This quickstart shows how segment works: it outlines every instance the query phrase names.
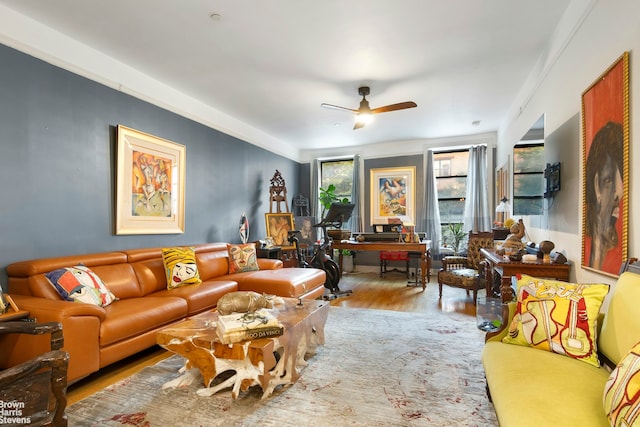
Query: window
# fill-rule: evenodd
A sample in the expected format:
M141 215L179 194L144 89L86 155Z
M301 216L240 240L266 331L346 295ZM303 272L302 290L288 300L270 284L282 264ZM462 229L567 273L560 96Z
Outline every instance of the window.
M545 166L544 157L544 143L535 143L533 144L517 144L514 148L513 166L514 170L513 195L513 215L542 215L543 207L544 177L544 170Z
M469 150L460 150L435 153L433 157L441 224L442 247L450 247L455 243L450 228L450 224L461 224L463 221L465 205L467 174L469 155Z
M339 160L322 161L320 164L320 187L325 188L332 184L336 187L336 194L339 199L347 198L351 201L353 184L353 175L354 159L341 159Z
M345 159L327 160L320 162L320 168L319 187L326 189L331 185L335 185L335 194L339 200L348 199L350 202L352 198L352 192L354 181L353 177L354 163L354 158ZM350 218L344 225L346 229L351 229L351 224L352 218ZM321 220L325 213L320 205L318 215Z

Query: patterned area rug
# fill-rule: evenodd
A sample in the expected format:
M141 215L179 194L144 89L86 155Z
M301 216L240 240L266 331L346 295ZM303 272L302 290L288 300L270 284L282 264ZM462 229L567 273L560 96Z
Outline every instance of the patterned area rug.
M480 358L484 334L476 328L475 318L455 313L414 313L379 310L331 307L325 330L326 342L309 361L299 381L292 386L279 388L270 398L262 400L260 387L253 387L232 401L230 391L223 391L211 397L199 397L196 393L202 382L177 389L162 389L162 384L179 376L178 369L184 364L181 357L173 356L71 406L67 410L70 426L311 426L498 426L493 407L486 397L484 376Z

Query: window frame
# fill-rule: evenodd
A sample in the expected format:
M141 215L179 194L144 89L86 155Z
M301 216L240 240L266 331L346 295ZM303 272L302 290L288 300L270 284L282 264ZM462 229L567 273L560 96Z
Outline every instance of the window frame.
M453 255L454 251L448 253L442 249L454 244L454 240L450 230L450 224L464 223L464 205L466 197L466 189L468 177L468 168L465 168L466 174L453 174L451 169L449 175L441 176L437 175L435 162L438 156L445 154L466 153L467 157L467 163L468 165L469 147L463 147L461 148L452 148L439 150L433 154L434 158L434 171L436 183L436 188L439 188L438 181L445 179L457 179L464 178L464 189L462 197L441 197L438 191L438 203L440 214L440 218L441 240L440 244L441 248L440 252L442 256L449 254ZM458 221L451 222L448 217L446 222L442 222L443 215L441 209L444 201L460 201L463 203L462 216ZM467 244L468 236L465 236L460 242L459 250L465 250Z
M351 181L350 186L352 191L348 194L336 191L336 195L341 199L347 197L351 202L353 195L353 185L355 184L353 174L353 170L355 166L355 157L341 157L339 158L321 159L318 166L319 168L318 191L317 198L320 195L319 190L321 188L327 188L328 184L323 184L324 166L330 164L334 163L351 162L351 174L350 179Z
M534 171L518 172L519 168L516 166L517 150L534 147L540 147L544 158L544 141L537 142L533 142L520 143L516 144L513 149L513 162L512 203L513 215L542 215L544 208L543 204L544 196L544 167L545 169L544 159L542 159L541 167L540 171ZM516 178L520 176L535 176L539 176L540 186L540 193L533 195L518 195L518 186L516 186ZM540 200L540 205L539 212L523 212L517 209L519 205L518 201L533 201L536 200Z

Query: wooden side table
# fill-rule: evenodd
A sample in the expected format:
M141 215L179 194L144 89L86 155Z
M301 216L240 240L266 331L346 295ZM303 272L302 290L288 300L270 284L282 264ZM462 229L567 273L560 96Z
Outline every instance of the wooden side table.
M485 274L486 284L487 296L498 293L502 297L502 303L512 301L514 297L511 285L511 277L518 273L526 274L535 277L565 281L569 281L569 275L571 264L567 263L562 264L546 263L539 259L534 262L519 262L511 261L496 253L494 249L483 248L480 252L484 257L488 264ZM493 289L494 275L500 278L500 285L499 290Z
M256 250L256 254L258 258L279 259L281 258L281 255L282 251L280 247L272 247L268 248L257 248Z

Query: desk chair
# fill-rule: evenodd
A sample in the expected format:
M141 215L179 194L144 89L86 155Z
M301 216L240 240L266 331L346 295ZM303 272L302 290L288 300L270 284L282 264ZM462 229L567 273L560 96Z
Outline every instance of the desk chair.
M406 274L408 280L409 276L409 253L406 251L380 251L380 277L384 278L386 273L393 272L397 272ZM404 262L406 266L405 270L401 270L397 268L388 269L388 262L395 262L400 261Z

